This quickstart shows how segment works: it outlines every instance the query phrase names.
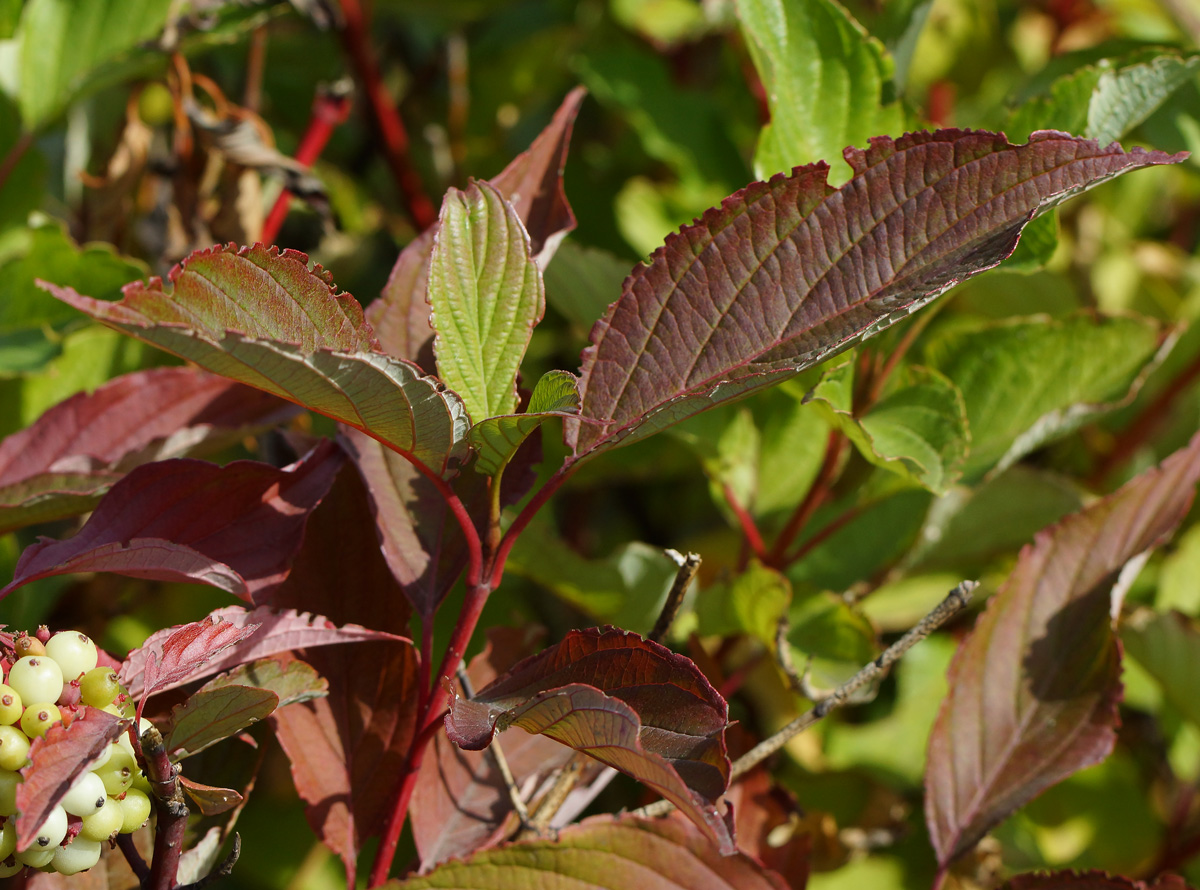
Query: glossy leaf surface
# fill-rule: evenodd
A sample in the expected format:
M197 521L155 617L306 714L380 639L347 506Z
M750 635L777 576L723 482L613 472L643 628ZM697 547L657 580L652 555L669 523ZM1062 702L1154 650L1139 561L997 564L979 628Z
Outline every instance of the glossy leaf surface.
M786 890L783 880L742 854L721 856L708 839L684 822L671 820L646 821L628 817L598 816L563 830L556 839L512 844L478 854L466 860L447 863L429 875L384 885L395 890L494 890L499 874L506 890L623 890L634 886L642 890Z
M439 376L461 397L475 423L493 416L513 413L517 405L516 377L535 324L543 317L545 302L541 275L531 255L531 242L516 212L493 185L479 181L464 191L451 188L444 201L430 261L428 292Z
M77 535L60 542L45 538L23 551L11 583L0 592L1 596L34 579L73 572L108 571L133 577L205 583L249 599L278 585L287 575L292 557L300 544L309 511L324 497L343 458L328 442L289 469L281 470L252 461L238 461L223 467L185 458L140 466L113 486Z
M597 424L570 423L568 439L578 457L636 441L699 411L777 383L907 316L958 282L991 267L1010 254L1024 225L1034 216L1083 189L1137 167L1180 161L1181 157L1138 150L1128 153L1051 132L1037 133L1027 145L1013 146L992 133L947 130L872 140L867 150L847 149L845 156L855 176L836 192L826 184L827 168L821 163L747 187L673 236L627 280L622 296L593 330L583 366L581 415Z
M958 651L949 671L949 690L931 736L926 775L926 815L934 848L942 867L969 849L989 830L1020 806L1065 777L1106 757L1115 742L1116 705L1120 695L1119 648L1110 627L1112 590L1127 562L1166 539L1187 513L1200 472L1199 435L1188 446L1111 495L1042 532L1022 551L1016 567Z
M495 732L512 726L547 735L632 776L663 794L699 825L720 848L731 853L734 843L716 802L728 784L729 766L723 735L727 722L727 705L691 661L637 635L613 629L573 630L562 642L519 663L468 700L456 695L445 725L452 741L469 750L479 750L489 745Z
M120 304L83 297L70 288L50 287L51 293L94 318L228 378L253 386L362 430L413 457L437 473L446 473L450 459L462 454L467 423L461 401L416 366L378 352L374 334L353 296L337 292L322 269L309 270L306 257L293 251L276 252L258 245L238 250L218 247L195 253L171 272L169 291L158 278L128 286Z

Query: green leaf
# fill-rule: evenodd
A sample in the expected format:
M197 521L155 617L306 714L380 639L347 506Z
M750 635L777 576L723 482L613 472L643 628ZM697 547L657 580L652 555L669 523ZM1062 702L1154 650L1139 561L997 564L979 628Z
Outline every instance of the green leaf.
M279 697L273 691L247 686L237 685L196 692L183 703L172 708L171 729L166 739L166 749L174 761L179 761L237 733L274 712L279 704Z
M1193 525L1176 540L1174 548L1163 560L1158 579L1158 591L1154 605L1161 610L1175 609L1193 617L1200 616L1200 585L1195 582L1200 576L1200 525Z
M580 245L569 239L562 243L545 272L545 292L550 306L570 321L573 326L585 334L620 294L621 285L631 269L632 263L605 250Z
M830 0L737 0L737 10L752 59L766 90L771 120L762 130L754 161L755 175L760 179L813 161L837 159L845 146L866 144L868 138L882 134L898 134L904 127L903 110L888 98L893 67L882 45L862 28L843 8ZM836 170L833 184L849 179L849 171Z
M126 287L123 301L113 303L82 296L72 289L49 285L51 293L94 318L221 375L274 394L360 430L441 474L452 472L451 462L465 455L468 422L461 401L437 379L423 375L416 365L374 351L374 337L358 303L350 295L337 292L320 266L310 271L305 255L290 251L277 252L258 245L249 248L217 247L193 254L170 275L171 291L166 291L160 278Z
M139 44L158 36L173 5L172 0L29 0L24 9L15 38L20 46L20 82L18 94L25 127L33 131L51 121L75 98L103 85L105 67L136 51Z
M390 890L533 890L590 890L594 888L637 888L641 890L787 890L781 878L741 853L723 857L710 840L685 823L672 820L642 820L627 816L597 816L562 830L555 839L520 842L478 852L464 860L450 861L434 869L430 874L383 885Z
M532 257L530 239L515 210L491 183L475 182L465 191L451 189L445 198L430 262L428 290L439 375L462 397L470 415L478 421L513 412L517 404L516 377L533 329L544 313L544 298L541 274Z
M701 635L726 635L742 633L755 637L773 650L779 621L787 611L792 599L792 587L785 576L753 559L744 571L727 584L719 584L704 590L697 597L695 607L699 624L697 630Z
M963 394L972 442L963 475L974 480L987 472L998 473L1033 450L1080 427L1085 422L1130 397L1140 385L1140 375L1154 357L1159 345L1159 327L1152 321L1134 318L1111 318L1079 315L1057 321L1040 317L1013 320L950 333L928 347L929 362L953 381Z
M1200 727L1200 698L1196 695L1200 686L1200 634L1193 621L1178 613L1158 613L1143 609L1121 627L1120 635L1127 655L1135 659L1158 681L1167 699L1183 716L1194 724Z
M813 681L819 687L832 688L850 677L878 654L876 634L869 621L839 596L823 591L816 591L795 598L788 611L789 626L788 641L793 648L793 661L801 668L809 658Z
M952 382L937 372L923 368L911 368L907 370L908 382L876 403L860 418L853 417L850 384L854 368L850 362L844 362L826 374L839 380L835 386L832 381L816 387L810 403L822 409L829 421L840 428L870 462L915 481L936 494L944 494L960 475L970 439L962 396Z
M327 696L329 684L311 665L299 660L283 660L268 657L244 664L209 681L203 686L201 691L209 691L234 686L247 686L272 691L278 696L278 708Z
M490 417L474 425L468 435L471 446L477 450L476 471L493 477L500 472L527 438L542 424L555 417L570 416L578 414L579 400L576 377L567 371L550 371L539 380L531 396L527 413Z

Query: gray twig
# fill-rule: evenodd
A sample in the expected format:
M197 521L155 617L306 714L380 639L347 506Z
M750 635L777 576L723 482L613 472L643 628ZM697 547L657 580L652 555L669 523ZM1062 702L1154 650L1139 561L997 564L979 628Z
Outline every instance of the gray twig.
M698 554L690 552L685 556L674 550L667 550L666 554L675 561L678 567L677 573L659 616L647 639L659 643L666 635L678 612L685 593L698 572L702 560Z

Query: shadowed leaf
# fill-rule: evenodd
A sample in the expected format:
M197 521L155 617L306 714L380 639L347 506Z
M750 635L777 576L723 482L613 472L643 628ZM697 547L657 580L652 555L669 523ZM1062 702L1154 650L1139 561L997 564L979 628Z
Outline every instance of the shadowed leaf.
M205 816L213 816L229 811L241 803L243 799L242 795L235 790L210 786L190 780L181 775L178 778L188 797L197 807L200 813Z
M540 378L534 389L526 413L490 417L474 425L468 435L470 443L477 453L475 468L479 472L492 477L501 471L524 441L543 423L552 418L577 414L579 405L578 382L573 374L563 371L551 371Z
M402 638L385 632L372 630L351 624L339 627L325 617L288 609L276 609L264 606L248 611L240 607L233 606L211 612L209 619L227 626L243 628L253 626L258 628L254 634L236 641L205 659L199 659L191 663L191 670L180 674L168 681L161 678L157 684L158 691L163 691L278 654L298 650L337 644ZM180 627L174 627L155 632L137 649L130 652L121 666L120 673L121 680L135 701L143 695L146 663ZM251 680L247 685L266 685Z
M293 659L264 658L238 667L206 683L200 691L209 691L230 686L245 686L268 690L276 694L278 698L278 707L322 697L328 693L328 683L307 663Z
M1120 694L1118 646L1110 626L1112 591L1123 568L1135 557L1167 539L1188 511L1200 473L1200 434L1186 447L1111 495L1042 532L1021 553L1016 566L954 658L949 671L949 690L931 736L926 769L926 815L932 842L942 867L969 849L992 827L1051 785L1107 756L1115 742L1116 706Z
M228 738L273 713L279 705L279 696L270 690L238 685L201 689L183 703L171 709L171 729L165 740L166 748L173 760L178 761L195 754L211 745Z
M343 457L332 443L324 442L300 462L282 470L252 461L238 461L222 467L191 459L166 460L138 467L113 486L77 535L61 542L45 538L25 549L18 561L12 582L0 592L0 597L35 579L73 572L107 571L139 578L206 583L248 599L278 585L287 576L293 555L300 544L309 511L325 496Z
M253 635L260 626L256 624L239 625L210 615L206 619L176 628L161 642L161 646L143 646L145 657L143 673L143 688L138 707L139 719L146 701L150 696L173 685L178 685L196 676L202 666L223 652Z
M1052 132L1037 133L1027 145L1013 146L995 134L954 130L873 139L868 150L845 150L854 178L835 192L826 184L827 166L818 163L747 187L672 236L626 282L622 296L595 327L583 362L581 415L597 423L568 422L568 441L578 458L636 441L702 410L777 383L906 317L958 282L996 265L1012 252L1023 226L1033 217L1082 190L1127 171L1148 165L1179 162L1183 157L1136 149L1130 153Z
M1196 726L1200 726L1200 704L1195 691L1200 688L1200 634L1191 620L1180 613L1161 614L1148 611L1135 614L1120 630L1126 655L1133 658L1159 682L1167 699L1182 715Z
M36 833L51 810L69 790L76 777L118 737L129 722L96 708L87 708L68 726L61 723L51 727L45 735L33 741L29 754L30 762L20 771L23 779L16 787L18 849L25 849L36 837Z
M1151 882L1136 881L1123 877L1109 875L1099 871L1079 872L1060 871L1051 873L1016 875L1005 886L1005 890L1189 890L1189 886L1181 877L1174 875L1165 875Z
M309 270L306 256L292 251L275 252L258 245L238 250L218 247L195 253L171 272L169 292L158 278L126 287L122 302L113 303L82 296L70 288L47 285L54 295L98 320L228 378L253 386L362 430L414 458L438 474L445 473L451 460L464 454L467 421L461 401L410 363L379 353L375 336L353 296L337 292L322 269Z
M646 821L627 816L597 816L562 830L555 840L541 840L511 844L480 853L463 861L448 862L426 876L385 884L393 890L492 890L501 885L507 890L615 890L635 887L639 890L787 890L782 879L743 854L721 855L706 836L685 822L672 820Z
M94 507L101 493L130 469L144 463L217 448L244 435L253 426L274 424L287 418L297 409L268 395L196 369L172 367L141 371L119 377L90 394L80 393L51 408L32 425L0 442L0 532L26 525L77 515Z
M575 227L576 222L562 187L562 175L574 121L586 91L577 87L567 95L551 122L527 150L516 158L490 182L513 207L529 235L533 254L539 266L545 269L563 237ZM434 367L431 346L434 333L429 321L430 309L427 298L429 261L438 227L436 223L414 239L400 254L380 298L367 309L367 316L376 330L382 348L391 355L415 362L430 373Z
M490 743L495 732L513 726L548 736L640 780L672 801L728 853L734 849L729 827L715 804L728 784L729 766L723 736L727 721L727 705L690 660L636 635L615 629L572 631L562 642L517 664L468 700L456 695L445 723L451 740L467 750L480 750Z
M502 414L511 414L517 406L516 376L534 327L544 314L544 293L541 275L532 258L530 241L515 211L494 186L482 181L460 191L451 187L444 200L430 261L428 293L435 333L434 348L440 377L463 399L467 409L476 422Z

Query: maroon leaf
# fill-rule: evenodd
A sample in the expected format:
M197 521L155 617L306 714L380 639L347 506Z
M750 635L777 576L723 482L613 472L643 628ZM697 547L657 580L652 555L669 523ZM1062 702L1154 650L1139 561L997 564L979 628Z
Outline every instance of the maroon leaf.
M22 553L10 584L0 591L0 597L33 580L57 574L91 571L108 571L133 577L206 583L249 599L278 585L288 574L291 559L300 544L308 514L327 491L344 456L327 440L297 464L282 470L252 461L238 461L222 467L192 459L162 461L138 467L113 486L77 535L61 542L43 538Z
M273 691L249 686L229 685L211 689L203 689L172 709L170 730L165 743L168 754L177 761L197 753L211 745L230 737L273 713L279 705L279 696Z
M562 188L562 175L574 121L586 92L583 88L575 88L564 100L551 122L530 147L490 181L514 207L530 236L533 255L541 268L545 268L562 238L575 227L575 219ZM402 251L380 298L368 308L367 315L377 334L382 348L391 355L415 362L431 374L435 370L431 348L433 331L429 323L430 310L426 297L429 262L437 229L436 224L424 231Z
M1129 482L1118 491L1042 532L1021 552L1018 563L957 652L949 671L949 690L931 734L926 773L926 818L941 867L973 847L983 834L1043 790L1084 767L1102 761L1114 746L1121 656L1110 622L1112 592L1121 570L1134 557L1164 542L1187 514L1200 473L1200 438L1198 434L1187 447Z
M409 815L423 873L440 863L495 844L506 836L505 827L514 811L505 781L489 753L464 750L452 744L444 734L436 735L421 765L409 810ZM567 763L575 752L545 736L514 732L504 738L504 756L519 788L536 785ZM531 633L507 628L491 628L486 649L471 662L467 673L474 687L481 688L494 679L500 669L508 666L530 651Z
M196 805L203 816L214 816L231 810L243 801L243 796L235 790L210 786L190 780L181 775L178 778L188 796Z
M626 280L622 295L593 329L582 367L582 416L596 423L568 422L568 442L579 456L633 442L707 408L752 393L819 362L910 314L956 283L998 264L1013 251L1023 227L1031 218L1084 189L1134 168L1181 161L1184 156L1109 147L1050 131L1035 133L1027 145L1012 146L999 134L955 130L873 138L867 150L845 149L854 177L837 191L827 186L827 164L815 164L750 185L675 234Z
M180 685L195 677L200 669L216 656L254 634L260 626L256 624L235 624L210 615L205 619L175 628L162 642L160 646L143 646L144 658L141 695L139 699L138 714L139 719L146 700L155 693L172 686Z
M193 368L171 367L141 371L118 377L89 394L78 393L48 410L31 426L0 441L0 533L24 525L77 515L92 508L100 493L136 464L197 452L202 445L212 449L243 435L248 427L279 423L298 409L277 398Z
M440 887L461 890L579 890L602 887L636 888L640 890L788 890L781 878L740 853L723 857L712 845L710 839L685 822L673 820L646 821L629 816L597 816L562 830L557 838L510 844L478 853L465 860L445 863L428 876L390 882L385 886L394 890L433 890Z
M330 682L326 698L282 708L271 717L281 744L289 758L296 787L306 803L306 816L314 831L343 861L352 879L361 842L380 832L394 798L395 786L413 736L418 689L416 653L408 642L381 640L307 651L303 658ZM320 611L340 624L355 622L397 634L406 633L411 611L380 550L366 493L358 474L347 465L311 519L305 543L296 560L293 575L272 595L276 606Z
M561 643L519 663L468 700L456 695L445 723L451 740L470 751L488 746L495 732L515 725L531 732L544 734L640 780L673 802L727 852L734 850L730 829L715 804L728 785L730 765L724 743L728 705L689 659L631 633L614 629L573 630Z
M16 788L18 849L22 850L35 840L37 832L50 812L67 792L75 780L120 734L129 722L101 710L85 707L69 726L61 723L50 728L45 735L34 740L29 751L30 762L21 770L22 780Z
M193 682L262 658L303 648L313 648L335 644L401 638L385 632L371 630L355 625L337 626L323 616L262 607L250 611L233 606L211 612L209 620L240 628L257 627L257 632L230 645L206 660L192 663L190 671L174 678L169 682L159 681L155 691L163 691ZM131 651L120 669L121 680L135 701L144 695L144 673L148 657L161 650L166 640L181 627L173 627L153 633L139 649Z
M1005 886L1007 890L1190 890L1183 878L1173 875L1166 875L1148 883L1094 871L1083 873L1062 871L1050 873L1016 875Z

